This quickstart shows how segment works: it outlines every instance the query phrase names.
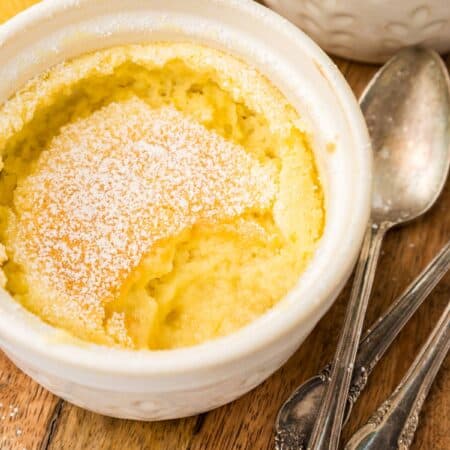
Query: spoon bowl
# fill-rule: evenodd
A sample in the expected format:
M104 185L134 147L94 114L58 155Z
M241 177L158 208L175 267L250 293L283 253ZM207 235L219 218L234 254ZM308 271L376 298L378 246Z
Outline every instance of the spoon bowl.
M407 48L390 60L378 73L365 90L360 103L367 123L373 146L375 175L372 203L372 218L375 223L387 221L393 225L412 220L424 214L434 203L441 191L447 177L449 162L450 134L450 99L448 74L442 60L435 52L420 48Z

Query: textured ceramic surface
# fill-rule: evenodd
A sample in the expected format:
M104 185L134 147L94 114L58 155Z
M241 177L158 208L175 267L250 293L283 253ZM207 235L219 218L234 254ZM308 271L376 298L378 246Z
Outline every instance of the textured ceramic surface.
M272 310L237 333L193 348L156 352L137 352L106 348L85 344L79 346L61 339L61 333L27 312L4 291L0 289L0 346L17 365L46 388L67 400L90 410L117 417L154 420L182 417L211 409L233 400L256 386L282 365L298 347L332 303L350 274L368 221L371 178L371 155L366 128L356 100L338 70L321 50L297 28L266 8L246 0L86 0L47 0L0 27L0 101L4 101L29 78L55 63L84 52L119 44L157 40L190 40L208 43L238 55L257 66L273 80L302 114L305 124L314 138L314 147L326 192L327 206L327 224L320 246L309 268L292 291ZM328 150L330 141L335 144L333 153Z
M358 60L372 62L384 62L398 50L406 46L421 44L433 48L442 53L450 52L450 0L263 0L266 4L285 16L309 35L326 50L337 55Z

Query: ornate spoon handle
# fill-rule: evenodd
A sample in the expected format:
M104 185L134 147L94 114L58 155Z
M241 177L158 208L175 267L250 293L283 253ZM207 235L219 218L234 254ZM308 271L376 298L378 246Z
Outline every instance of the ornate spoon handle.
M346 421L350 414L352 406L356 401L367 382L368 376L404 326L450 268L450 242L448 242L415 280L366 333L360 344L357 355L348 400Z
M384 402L371 418L368 423L355 434L346 446L344 450L407 450L411 445L418 422L419 413L426 397L438 371L450 347L450 303L449 303L435 328L407 373L392 395Z
M407 322L450 268L450 242L448 242L422 272L392 304L390 308L367 330L359 346L348 397L345 421L349 417L353 405L366 385L370 373ZM319 410L331 369L331 362L322 370L321 374L310 379L300 386L285 403L280 410L275 427L275 447L279 450L300 450L306 446Z
M307 449L320 450L335 450L338 446L345 413L345 408L358 346L369 298L371 292L382 240L389 224L375 225L369 227L365 237L359 261L357 267L353 287L349 301L343 326L331 372L331 378L321 405L319 412Z

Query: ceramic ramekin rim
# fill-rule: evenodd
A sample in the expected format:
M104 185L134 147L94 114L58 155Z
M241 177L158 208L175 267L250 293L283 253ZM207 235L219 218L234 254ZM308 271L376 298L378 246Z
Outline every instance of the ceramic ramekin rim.
M352 238L341 255L341 264L328 283L316 285L314 297L322 300L314 301L312 294L309 300L282 310L275 308L242 329L230 335L189 348L161 351L136 351L115 349L89 344L84 345L53 343L33 329L19 331L4 314L0 316L0 338L4 347L12 353L16 347L43 358L81 369L120 375L156 375L192 372L237 361L245 356L261 350L275 341L287 335L295 327L307 321L316 322L331 305L335 296L350 272L358 252L366 227L369 215L372 167L372 160L368 135L361 112L352 92L338 69L315 43L295 26L272 11L250 0L211 0L211 3L231 5L243 14L256 15L265 25L283 33L286 37L300 42L305 50L321 67L321 74L332 84L334 93L352 132L352 141L357 149L356 172L354 180L355 202L347 206L352 215L350 234ZM52 11L77 6L85 0L47 0L23 12L2 26L0 33L4 40L44 18L48 18Z

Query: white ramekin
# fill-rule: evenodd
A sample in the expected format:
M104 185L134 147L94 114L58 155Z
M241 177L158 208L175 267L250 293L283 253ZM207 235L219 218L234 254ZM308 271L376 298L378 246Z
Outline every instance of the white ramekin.
M442 53L450 52L450 4L449 0L318 0L262 0L269 6L292 21L319 43L327 51L343 57L369 62L384 62L401 48L414 45L421 45L433 48Z
M367 131L357 103L350 89L333 63L305 34L273 12L249 0L46 0L0 27L0 101L4 101L29 78L59 61L93 50L120 44L167 40L186 40L203 42L241 56L267 74L301 112L316 138L314 146L326 192L327 204L327 225L321 244L311 264L291 293L269 312L239 332L192 348L160 352L118 350L88 344L81 346L61 342L57 332L21 307L4 291L0 291L0 346L19 367L50 391L79 406L111 416L147 420L156 420L187 416L211 409L233 400L256 386L276 370L292 355L330 306L348 278L358 253L369 215L371 176L371 155ZM335 143L335 151L327 151L329 142Z

